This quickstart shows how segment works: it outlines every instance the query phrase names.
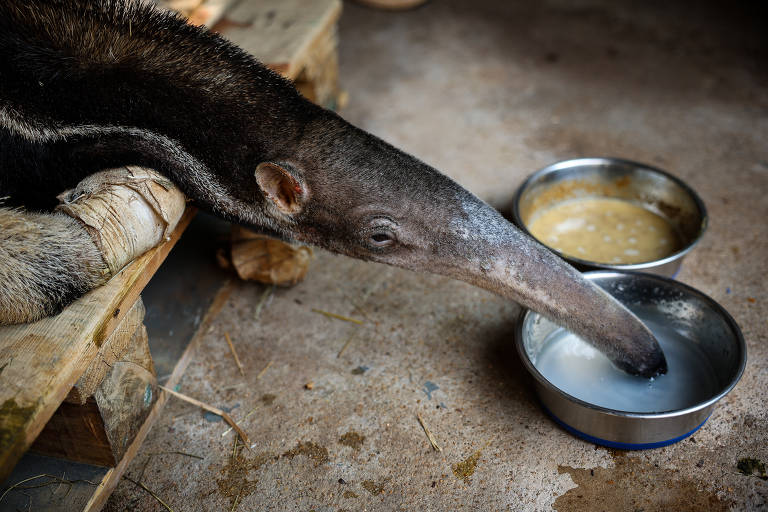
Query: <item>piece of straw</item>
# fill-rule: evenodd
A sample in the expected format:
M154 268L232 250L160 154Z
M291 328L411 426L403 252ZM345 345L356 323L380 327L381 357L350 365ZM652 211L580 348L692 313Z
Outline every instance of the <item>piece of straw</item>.
M257 380L261 378L263 376L273 363L273 362L271 359L267 364L259 373L256 378Z
M336 286L336 290L349 302L350 302L355 309L367 320L371 320L363 308L360 306L353 300L338 286Z
M10 486L0 497L1 502L7 494L16 489L21 490L43 487L57 483L61 484L63 483L69 485L70 490L73 484L81 482L96 486L98 484L88 480L83 479L69 480L50 474L39 474L22 480ZM23 486L24 483L34 480L47 477L54 480L40 485L30 486Z
M429 430L420 414L417 413L417 418L427 436L430 443L434 450L442 452L442 448L438 446L434 437L430 430Z
M343 347L341 349L337 354L337 358L340 358L352 341L353 340L353 336L350 336L347 340Z
M246 446L250 446L250 441L248 437L245 433L226 412L222 410L209 405L183 394L161 385L157 385L163 390L181 399L219 416L223 418L238 434Z
M261 404L259 404L249 412L245 415L241 421L244 421L249 417L257 410L261 407ZM222 435L222 437L226 436L227 434L233 430L233 428L231 427L225 431Z
M244 483L243 485L239 491L233 504L231 510L230 508L230 512L234 512L236 509L243 490Z
M235 361L242 376L245 376L243 368L237 353L236 353L235 349L228 332L224 332L224 336L228 344Z
M140 482L134 480L127 476L123 475L122 479L123 478L146 491L159 503L167 510L170 512L174 512L172 508L166 503L155 493Z
M334 318L340 320L353 323L360 325L364 325L364 322L357 319L352 318L333 313L313 308L312 307L311 311L325 316L330 318Z

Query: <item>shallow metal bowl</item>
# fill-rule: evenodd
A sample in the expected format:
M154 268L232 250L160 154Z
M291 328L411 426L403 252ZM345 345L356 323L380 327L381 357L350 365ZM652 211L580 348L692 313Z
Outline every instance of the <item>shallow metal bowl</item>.
M640 163L614 158L584 158L558 162L544 168L530 176L519 188L514 199L513 214L516 224L529 235L528 224L536 214L560 202L581 198L606 197L626 200L637 204L665 218L677 232L683 244L679 250L661 259L646 262L629 264L612 264L586 260L563 254L540 240L543 244L581 270L605 269L610 270L634 270L654 273L671 277L677 273L683 258L699 241L706 229L707 215L704 204L695 192L681 180L663 171Z
M593 443L623 449L642 449L659 447L674 443L688 437L704 424L717 402L734 387L742 375L746 362L746 347L741 331L731 316L716 302L697 290L668 278L644 273L595 271L586 273L586 277L615 297L642 319L652 315L658 323L679 333L690 343L696 343L698 352L703 353L715 373L717 392L699 402L687 404L684 408L650 413L620 411L595 405L576 398L564 390L555 386L540 373L535 362L548 337L560 327L532 311L524 311L517 326L516 346L523 363L534 378L537 393L545 410L566 430Z

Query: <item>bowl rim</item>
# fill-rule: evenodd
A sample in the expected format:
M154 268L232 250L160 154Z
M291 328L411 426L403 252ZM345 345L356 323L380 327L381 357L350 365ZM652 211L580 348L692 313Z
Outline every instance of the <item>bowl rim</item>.
M523 307L515 328L515 343L518 354L523 364L534 379L541 385L565 399L583 407L605 414L627 418L652 419L659 419L672 418L687 415L706 408L715 404L732 390L740 380L746 367L747 357L747 347L741 330L731 315L716 301L702 292L686 284L667 277L654 274L631 271L619 271L597 270L583 273L586 278L592 280L603 277L635 276L658 281L678 287L684 292L695 295L711 305L724 319L735 335L738 348L741 355L738 368L734 375L719 393L708 399L691 406L681 409L653 412L637 412L616 410L587 402L571 395L553 384L541 374L528 357L524 347L523 332L523 326L528 315L539 314Z
M517 189L514 196L512 214L516 226L533 239L562 258L583 266L609 270L628 271L659 267L682 258L687 254L701 241L708 227L709 219L705 205L700 197L692 188L679 178L661 169L645 164L627 159L612 157L585 157L558 161L538 170L527 177ZM537 238L529 231L520 214L520 204L522 196L532 183L544 176L558 171L585 166L610 165L616 164L629 165L644 170L659 174L677 184L691 197L701 214L701 221L698 232L691 242L679 250L663 258L645 262L622 264L605 263L582 259L574 256L568 255L550 246Z

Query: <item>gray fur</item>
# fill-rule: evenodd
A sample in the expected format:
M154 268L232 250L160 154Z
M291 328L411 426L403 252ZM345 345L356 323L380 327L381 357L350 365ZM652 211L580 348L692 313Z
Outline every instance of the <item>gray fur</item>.
M0 208L0 301L0 325L30 322L57 313L72 300L106 281L110 275L98 249L85 228L77 220L60 213L30 213L18 209Z

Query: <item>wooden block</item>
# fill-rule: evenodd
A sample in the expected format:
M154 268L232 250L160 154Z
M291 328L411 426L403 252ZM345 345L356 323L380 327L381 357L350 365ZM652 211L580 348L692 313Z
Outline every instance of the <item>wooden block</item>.
M147 434L161 413L169 394L161 390L157 401L141 427L137 435L118 464L107 472L99 483L82 512L98 512L104 505L109 496L117 485L131 461L135 456ZM166 384L170 388L174 388L180 381L191 359L197 346L204 335L208 332L213 321L226 303L234 287L232 283L226 282L218 292L195 334L179 360Z
M93 290L68 307L59 315L30 324L0 327L0 482L6 478L22 455L32 443L80 377L98 355L99 348L119 324L138 298L140 292L165 258L194 215L195 209L189 207L168 241L149 251L130 264L103 286Z
M30 450L46 455L103 466L115 466L122 457L149 413L157 397L157 382L148 344L146 330L143 324L143 313L136 325L137 312L144 312L140 299L137 304L111 337L110 341L132 326L134 332L128 338L127 345L121 356L113 358L102 380L95 389L92 396L86 396L82 403L63 403L49 421L32 446ZM96 368L95 373L101 371L99 365L92 364L90 368Z

